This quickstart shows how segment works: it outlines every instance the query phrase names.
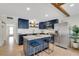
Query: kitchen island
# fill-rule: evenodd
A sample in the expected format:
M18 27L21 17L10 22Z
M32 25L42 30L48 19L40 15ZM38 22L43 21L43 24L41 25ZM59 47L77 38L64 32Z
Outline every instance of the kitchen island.
M51 40L51 35L31 35L27 36L23 36L24 40L23 49L26 56L30 56L37 53L42 51L48 48L49 46L49 42L47 41Z

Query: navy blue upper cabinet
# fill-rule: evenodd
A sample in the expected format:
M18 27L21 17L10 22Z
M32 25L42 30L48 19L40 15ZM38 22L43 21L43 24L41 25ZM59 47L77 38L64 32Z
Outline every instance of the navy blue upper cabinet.
M29 20L20 18L18 20L18 28L22 28L25 29L29 28Z
M39 29L53 28L54 30L54 24L57 23L58 23L58 19L53 19L55 20L44 21L46 22L40 22L39 25Z
M53 20L48 21L53 24L58 23L58 19L55 19Z
M50 23L49 26L50 27L54 29L54 24L58 23L58 19L54 19L54 20L47 21Z
M39 29L46 29L46 22L40 22L39 25Z

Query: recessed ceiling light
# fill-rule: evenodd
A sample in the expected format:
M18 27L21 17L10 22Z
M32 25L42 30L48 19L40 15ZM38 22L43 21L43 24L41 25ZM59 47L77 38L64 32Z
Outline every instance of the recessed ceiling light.
M27 11L30 11L30 9L31 8L27 7Z
M45 17L48 17L48 14L45 14Z
M75 4L70 4L70 7L73 7L74 5Z

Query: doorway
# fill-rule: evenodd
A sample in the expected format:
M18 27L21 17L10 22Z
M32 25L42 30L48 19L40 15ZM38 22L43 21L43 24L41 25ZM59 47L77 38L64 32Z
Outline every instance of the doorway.
M8 43L11 51L14 45L14 26L10 26L8 27L9 29L9 33L8 31L9 35L9 38Z
M10 45L14 44L13 45L18 44L16 43L17 37L17 30L15 25L13 24L8 24L7 27L7 32L6 30L7 34L7 43Z
M14 42L14 28L15 27L11 26L9 28L9 43L11 46Z

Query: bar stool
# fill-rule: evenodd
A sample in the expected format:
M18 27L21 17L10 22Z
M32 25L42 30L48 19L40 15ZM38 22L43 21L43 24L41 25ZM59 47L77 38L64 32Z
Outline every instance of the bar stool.
M30 45L34 50L33 51L33 55L35 55L37 51L36 48L39 48L40 45L39 42L35 41L32 41L30 44Z
M42 39L44 38L41 38L35 41L39 43L39 47L38 45L36 49L37 51L35 52L40 52L36 55L39 56L39 54L42 50L43 52L43 43Z
M44 45L44 43L42 39L44 38L41 38L41 40L40 38L38 42L40 43L39 49L38 49L41 53L44 49L43 43Z
M46 42L47 43L49 47L50 40L51 42L51 37L46 38L48 39L44 39L44 46ZM48 50L52 52L48 53L49 52L45 51L47 54L51 54L49 53L53 52L54 48L53 46L53 50L48 47Z

